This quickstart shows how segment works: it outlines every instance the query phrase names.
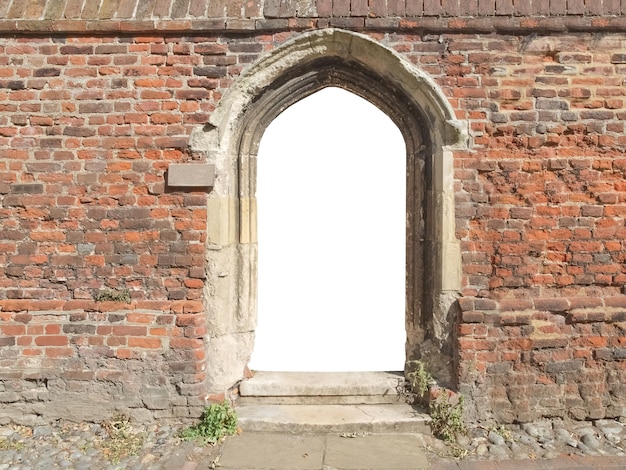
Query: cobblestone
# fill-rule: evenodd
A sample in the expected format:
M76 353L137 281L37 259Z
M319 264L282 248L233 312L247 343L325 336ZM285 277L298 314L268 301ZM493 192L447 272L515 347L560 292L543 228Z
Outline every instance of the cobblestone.
M425 447L430 453L430 462L443 465L454 460L454 457L462 457L457 462L464 462L486 460L495 460L503 462L502 469L507 467L504 462L526 461L531 469L530 461L544 462L548 460L567 457L584 459L590 457L623 459L621 463L626 464L626 426L616 420L601 420L594 424L559 420L544 420L538 422L496 427L480 426L470 429L469 436L464 436L455 443L442 448L439 442L432 436L424 436ZM459 467L452 466L449 468L466 468L459 465Z
M193 423L189 421L169 421L152 425L120 425L120 421L109 421L98 424L59 421L49 425L32 427L15 425L0 426L0 470L64 469L83 470L112 469L120 470L149 469L157 470L184 469L202 470L216 468L223 447L183 441L177 436L180 430ZM618 468L626 463L626 426L615 420L604 420L593 426L583 426L579 423L558 420L528 424L523 426L473 427L467 436L460 436L456 444L446 444L430 435L421 435L420 440L433 469L470 469L473 461L498 461L501 468L548 468ZM565 463L560 467L555 462ZM544 464L552 467L540 467Z
M219 447L183 441L177 436L179 431L191 423L175 422L146 426L129 426L116 435L109 422L100 424L86 423L72 423L59 421L52 425L31 427L12 425L0 427L0 470L59 469L87 470L106 469L150 469L159 470L183 468L186 462L193 461L212 462L218 454Z

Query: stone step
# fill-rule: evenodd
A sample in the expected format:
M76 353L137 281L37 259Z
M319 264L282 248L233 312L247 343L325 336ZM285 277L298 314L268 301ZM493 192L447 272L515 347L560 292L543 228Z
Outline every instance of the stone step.
M397 394L395 395L336 395L314 396L240 396L238 400L238 404L243 405L324 405L353 405L396 404L405 403L406 399L402 396Z
M256 372L254 376L240 384L240 404L245 405L270 404L281 405L295 405L299 404L322 405L334 404L338 405L375 404L395 404L404 402L402 394L404 379L402 373L383 372Z
M394 405L242 405L237 407L238 422L243 431L254 432L320 433L327 432L356 433L386 433L390 432L407 433L428 433L430 417L422 411L418 410L407 404L396 404Z

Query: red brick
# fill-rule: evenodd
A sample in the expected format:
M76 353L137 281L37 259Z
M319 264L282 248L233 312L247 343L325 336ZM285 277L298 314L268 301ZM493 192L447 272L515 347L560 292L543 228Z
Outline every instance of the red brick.
M150 328L149 331L149 335L152 336L166 336L169 334L169 330L166 328Z
M154 322L155 316L154 314L132 313L128 313L126 317L127 321L133 323L142 323L149 324Z
M47 348L45 349L45 353L46 357L69 357L73 356L74 352L75 351L71 348L67 348L56 347L52 348Z
M503 15L507 16L515 14L514 0L496 0L496 15Z
M571 298L571 296L568 300L570 304L570 308L574 309L585 308L592 308L599 307L603 306L604 302L602 298L584 297L577 297ZM626 301L625 304L626 307Z
M43 355L44 351L42 348L26 348L22 349L22 355L27 356L39 356Z
M533 308L533 303L531 299L526 300L518 299L503 299L499 301L499 306L502 311L521 311L531 309Z
M170 347L174 349L200 349L204 347L204 343L202 339L179 338L170 338Z
M196 289L200 289L204 287L204 282L200 279L185 279L184 283L187 288Z
M491 16L495 15L496 11L496 0L478 0L478 11L479 15L487 16Z
M26 331L26 329L24 325L0 325L0 331L1 331L3 335L12 336L24 335Z
M474 325L472 324L461 324L459 327L459 335L464 336L469 336L473 335L474 331Z
M185 327L184 330L184 336L188 338L201 338L207 334L207 329L205 325L201 325L203 326Z
M387 0L387 16L396 17L405 17L405 0Z
M405 12L407 16L422 16L424 13L424 0L416 0L412 1L407 1L405 7Z
M441 0L423 0L423 4L424 16L441 16L444 12L441 4Z
M184 303L183 308L184 313L199 313L204 311L204 306L202 302L198 301L188 301Z
M110 347L125 346L127 345L128 337L126 336L109 336L106 340L106 345Z
M350 16L350 0L332 0L332 16Z
M101 312L113 312L123 310L131 310L134 306L131 304L124 303L112 301L104 301L102 302L98 302L97 306L97 310Z
M562 348L567 347L569 341L567 337L558 337L554 338L550 337L536 337L531 339L532 343L531 342L533 349L556 348Z
M112 334L118 336L145 336L147 333L147 327L143 326L129 326L122 325L118 326L112 326Z
M533 3L532 8L532 12L536 15L548 15L550 12L550 0L534 0Z
M57 335L62 332L61 331L61 326L58 324L47 324L49 325L45 325L45 332L46 334Z
M369 11L368 4L368 0L350 0L350 16L367 16Z
M372 17L385 17L387 14L387 4L386 0L369 0L369 15Z
M176 317L176 325L179 326L197 325L201 325L205 323L205 319L203 315L193 314L177 314Z
M604 303L607 307L626 308L626 295L622 295L624 296L612 297L606 297L603 299Z
M35 344L38 346L64 346L68 345L69 341L67 336L55 335L50 335L46 336L39 336L35 338Z
M169 312L171 305L171 301L153 300L138 300L136 303L136 309L153 310L158 310L166 312Z
M563 298L539 298L534 300L534 307L538 310L545 310L555 312L563 312L569 310L569 303L567 299Z
M157 349L161 348L162 344L161 343L161 339L157 338L147 337L128 337L128 347L135 348L133 347L148 349Z
M116 353L116 357L120 359L128 359L132 357L132 351L128 349L124 348L117 348Z

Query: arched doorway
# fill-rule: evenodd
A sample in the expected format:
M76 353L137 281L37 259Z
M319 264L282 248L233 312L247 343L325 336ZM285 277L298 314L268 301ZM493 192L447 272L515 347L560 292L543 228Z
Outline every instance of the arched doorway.
M258 320L250 368L257 370L288 371L398 371L405 369L405 319L406 149L400 131L387 116L366 100L339 88L329 87L308 96L281 113L267 128L262 138L257 159L258 267Z
M256 193L258 147L267 126L287 107L328 86L341 87L367 100L386 114L401 131L406 147L406 316L406 356L408 360L422 358L444 384L454 380L454 305L460 286L460 245L455 236L453 151L466 145L463 128L440 89L429 77L391 50L364 35L335 29L328 29L302 34L273 51L248 69L231 85L203 129L198 129L191 137L192 151L206 153L208 163L216 164L216 180L208 201L206 292L205 299L208 333L206 340L207 391L220 393L242 379L252 354L257 318L257 227Z

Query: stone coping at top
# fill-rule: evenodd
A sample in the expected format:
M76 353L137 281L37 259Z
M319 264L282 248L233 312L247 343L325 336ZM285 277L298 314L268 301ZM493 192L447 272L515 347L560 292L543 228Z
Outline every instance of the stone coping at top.
M20 33L25 34L57 33L90 34L174 33L207 31L222 32L301 30L333 27L360 30L415 31L421 33L469 32L487 33L494 32L519 33L537 31L553 32L600 31L623 31L626 27L626 2L611 0L584 0L570 1L544 0L532 2L507 0L480 1L458 0L334 0L63 0L0 0L0 34Z

